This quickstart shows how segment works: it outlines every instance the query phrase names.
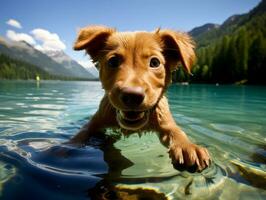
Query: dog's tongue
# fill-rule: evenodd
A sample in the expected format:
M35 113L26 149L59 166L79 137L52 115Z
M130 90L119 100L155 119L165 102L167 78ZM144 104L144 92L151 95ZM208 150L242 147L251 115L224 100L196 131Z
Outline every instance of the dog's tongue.
M125 119L133 121L143 118L145 113L143 112L127 111L120 111L121 116Z

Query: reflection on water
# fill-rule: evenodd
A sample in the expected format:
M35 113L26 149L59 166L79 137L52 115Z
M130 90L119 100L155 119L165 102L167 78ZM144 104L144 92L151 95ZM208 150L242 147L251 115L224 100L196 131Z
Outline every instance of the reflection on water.
M77 147L63 144L85 123L96 110L103 93L99 82L60 82L54 81L40 82L38 86L35 82L13 81L2 81L0 86L0 199L128 199L266 199L266 193L266 88L253 86L217 86L203 85L181 86L176 85L170 87L167 93L173 115L177 122L187 133L192 141L208 148L212 156L212 166L200 173L190 173L186 171L178 171L173 168L166 149L162 146L154 133L147 133L139 137L137 133L129 137L120 136L115 132L109 129L106 138L92 138L88 145L81 147Z

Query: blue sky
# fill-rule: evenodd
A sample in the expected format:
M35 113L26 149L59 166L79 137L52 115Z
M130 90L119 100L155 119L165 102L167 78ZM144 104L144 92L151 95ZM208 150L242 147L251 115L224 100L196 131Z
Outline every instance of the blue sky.
M126 0L53 0L1 0L0 15L0 35L14 39L27 38L39 49L48 48L53 48L64 49L66 53L75 59L84 63L86 59L83 52L76 52L72 50L72 46L75 39L78 28L93 24L101 24L114 27L121 31L134 30L144 30L151 31L158 27L165 28L171 28L177 30L188 31L195 27L211 22L220 24L230 16L234 14L246 13L260 2L260 0L222 0L218 1L212 0ZM20 23L20 26L8 20L13 19ZM33 42L26 36L32 37Z

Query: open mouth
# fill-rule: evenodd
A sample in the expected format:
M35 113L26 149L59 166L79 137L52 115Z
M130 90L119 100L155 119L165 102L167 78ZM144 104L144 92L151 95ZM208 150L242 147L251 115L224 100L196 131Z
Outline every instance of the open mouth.
M134 131L140 129L146 125L148 121L150 112L149 110L145 111L127 111L117 110L117 114L116 117L118 122L121 127L128 130L132 130Z

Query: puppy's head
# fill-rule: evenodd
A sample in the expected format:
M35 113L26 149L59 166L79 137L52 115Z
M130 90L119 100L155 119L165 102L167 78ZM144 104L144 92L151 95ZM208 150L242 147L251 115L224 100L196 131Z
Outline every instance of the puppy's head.
M148 122L150 110L153 109L161 97L164 91L171 81L171 72L177 68L180 62L189 73L195 57L193 42L187 34L168 30L158 30L154 32L118 32L114 29L101 26L90 26L80 30L77 40L74 46L74 50L81 50L85 49L95 63L96 61L99 71L100 79L112 106L117 110L117 120L121 127L130 130L136 130L142 128Z

